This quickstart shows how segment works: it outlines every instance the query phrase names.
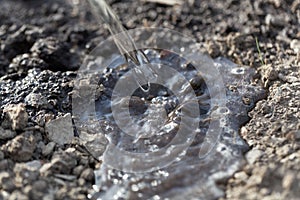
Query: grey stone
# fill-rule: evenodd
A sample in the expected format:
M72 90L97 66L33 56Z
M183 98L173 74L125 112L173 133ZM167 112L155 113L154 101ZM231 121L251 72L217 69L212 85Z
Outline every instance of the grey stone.
M47 133L50 140L60 145L62 145L70 143L74 137L71 114L69 112L68 114L53 120L47 123L45 129Z
M60 153L54 154L50 163L47 163L42 166L39 171L40 171L41 174L53 173L56 174L70 174L75 166L77 165L77 161L74 155L75 154L70 153L62 152Z
M45 156L51 155L55 147L56 143L54 142L50 142L42 148L42 154Z
M90 168L88 168L84 170L81 174L80 178L82 178L88 181L93 181L95 178L94 171Z
M1 172L0 175L0 186L1 184L0 188L1 188L7 191L11 191L15 189L15 186L14 181L11 174L7 172Z
M25 97L25 103L26 103L31 106L38 108L46 108L48 103L46 97L45 98L42 94L38 93L35 93L33 92L29 94Z
M262 151L258 149L253 149L246 153L246 156L245 156L248 163L251 164L252 164L263 155L263 151Z
M76 167L73 169L73 174L77 176L79 176L82 172L84 170L84 166L82 165L80 165Z
M29 199L25 194L18 190L14 190L16 191L13 191L9 197L9 199L7 200L29 200Z
M10 139L16 136L16 132L8 129L3 129L1 126L0 129L0 140L5 140Z

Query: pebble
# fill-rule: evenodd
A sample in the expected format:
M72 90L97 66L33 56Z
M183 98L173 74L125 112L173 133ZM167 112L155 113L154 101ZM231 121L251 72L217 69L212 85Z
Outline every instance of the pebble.
M42 154L45 156L51 155L52 154L54 149L56 145L56 143L54 142L50 142L42 148Z
M14 172L16 177L15 180L15 181L17 185L24 184L22 185L31 184L38 179L39 176L38 167L31 167L26 164L28 163L17 163L14 167L13 172Z
M47 99L46 97L39 93L35 93L33 92L29 94L25 97L25 102L26 104L36 108L47 108L47 103L48 105Z
M43 197L48 193L47 191L49 190L48 183L47 185L46 181L42 180L38 180L34 182L30 188L28 188L28 195L30 199L34 200L38 200L43 199Z
M77 165L77 161L75 157L72 153L61 152L53 155L50 163L47 163L43 165L40 169L40 173L45 174L52 172L52 173L61 174L71 174L69 173L73 171L71 170Z
M19 104L10 104L6 106L3 110L3 111L5 114L5 121L7 121L3 123L10 124L12 130L22 130L26 127L28 120L28 115L26 111L25 104L21 103Z
M0 161L0 171L7 171L13 169L14 165L14 162L12 160L8 159L4 159Z
M84 170L81 174L80 178L82 178L88 181L93 181L95 178L94 171L90 168L88 168Z
M11 158L16 161L26 161L30 160L32 156L35 149L36 143L35 138L30 134L26 132L20 135L19 135L12 140L7 143L2 149L6 155L7 154L10 155Z
M238 172L234 174L234 177L237 179L243 180L247 180L248 178L248 174L247 176L246 172L242 171L240 172Z
M16 132L8 129L3 129L1 126L0 129L0 140L5 140L10 139L16 136Z
M295 179L295 174L291 173L286 173L286 174L282 180L282 187L286 189L290 189L290 188L292 185Z
M274 26L283 27L288 23L289 19L285 16L281 15L277 15L275 16L271 14L267 14L265 18L265 22L268 26L272 25Z
M29 199L25 194L18 190L14 190L16 191L13 191L9 197L9 200L29 200Z
M14 178L13 180L12 175L7 172L1 172L0 175L0 188L1 188L9 192L15 189L14 180L13 182Z
M256 161L263 155L263 151L262 151L258 149L254 149L250 150L249 152L247 152L245 156L248 163L251 164L252 164Z
M28 71L29 69L33 68L37 68L46 69L48 66L43 60L37 57L34 57L27 53L19 55L17 55L12 61L9 65L9 69L8 69L10 73L15 72L20 73L24 73Z
M290 44L290 48L293 49L295 53L300 53L300 40L294 39L293 39Z
M30 170L35 171L39 170L41 167L41 161L37 160L32 160L34 161L30 161L25 163L26 167Z
M69 142L70 144L74 137L74 135L72 121L71 114L69 113L65 115L56 119L49 121L51 122L46 123L46 125L45 129L48 135L48 138L52 141L60 145L68 144Z
M84 166L82 165L80 165L76 167L73 169L73 174L77 176L81 175L82 171L84 170Z

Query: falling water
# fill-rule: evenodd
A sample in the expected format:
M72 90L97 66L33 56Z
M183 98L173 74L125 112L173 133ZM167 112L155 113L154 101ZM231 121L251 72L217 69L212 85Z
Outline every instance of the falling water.
M149 91L150 87L150 81L155 79L158 76L155 72L155 68L150 64L149 60L143 51L143 50L138 49L134 41L123 26L118 17L104 0L89 0L94 12L94 14L96 17L104 22L111 34L120 52L125 58L127 62L133 62L135 66L134 70L135 74L135 78L141 89L145 92ZM124 37L121 38L115 37L119 33L124 33ZM147 86L143 86L142 81L146 81L148 83ZM141 68L142 65L147 65L147 68Z

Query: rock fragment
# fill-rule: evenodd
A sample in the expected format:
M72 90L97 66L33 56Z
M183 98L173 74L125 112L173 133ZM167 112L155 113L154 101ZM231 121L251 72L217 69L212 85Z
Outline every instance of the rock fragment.
M22 103L18 104L11 104L5 107L3 111L5 114L4 126L8 126L9 127L13 130L22 130L26 127L28 119L28 115L26 111L25 105Z
M42 107L46 108L48 103L46 97L45 98L42 94L38 93L35 93L33 92L29 94L25 97L25 101L27 104L36 108L44 108Z
M252 164L259 158L263 155L263 152L261 150L257 149L254 149L250 150L250 151L246 153L246 159L250 165L251 164Z
M30 199L34 200L38 200L43 199L43 197L49 192L47 192L49 189L47 182L43 180L39 180L35 181L32 185L32 186L28 191L28 195L30 198Z
M50 142L42 148L42 154L45 156L51 155L55 147L56 143L54 142Z
M26 132L20 135L19 135L12 140L10 141L3 147L2 148L5 154L9 155L11 158L12 159L19 162L26 161L30 160L32 156L35 149L36 143L35 138L30 134Z
M290 48L293 49L295 53L300 53L300 40L294 39L293 39L290 44Z
M9 66L9 71L10 73L14 72L21 73L25 72L32 68L37 68L46 69L48 65L41 59L37 57L34 57L27 53L19 55L15 56Z
M82 178L88 181L93 181L95 179L94 172L91 168L88 168L84 170L81 174L80 178Z
M10 139L16 136L16 132L8 129L3 129L1 126L0 129L0 140L5 140Z
M1 172L0 175L0 188L5 190L8 191L12 191L15 187L15 185L11 174L7 172Z
M72 122L71 114L69 113L47 123L46 122L46 127L45 129L47 133L50 140L60 145L62 145L70 143L74 137Z
M72 172L73 168L75 168L77 164L77 160L74 154L69 152L70 153L64 152L59 152L61 153L54 154L50 163L44 164L39 170L41 174L46 174L46 175L50 173L59 174L69 174Z

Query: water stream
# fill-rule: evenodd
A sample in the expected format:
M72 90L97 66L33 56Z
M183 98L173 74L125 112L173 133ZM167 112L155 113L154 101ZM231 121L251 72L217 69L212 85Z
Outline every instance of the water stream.
M150 88L150 84L151 80L154 80L157 76L155 69L151 64L149 60L145 54L142 50L137 48L135 42L127 32L127 31L122 25L122 24L117 16L105 1L106 0L89 0L91 6L92 6L94 15L103 22L104 22L106 26L110 32L120 52L125 58L129 62L133 62L134 66L134 73L135 79L140 86L143 91L147 92ZM124 33L122 39L114 36L120 33ZM143 80L147 80L147 86L141 84ZM141 68L141 66L147 64L147 68ZM128 50L131 49L131 51Z

